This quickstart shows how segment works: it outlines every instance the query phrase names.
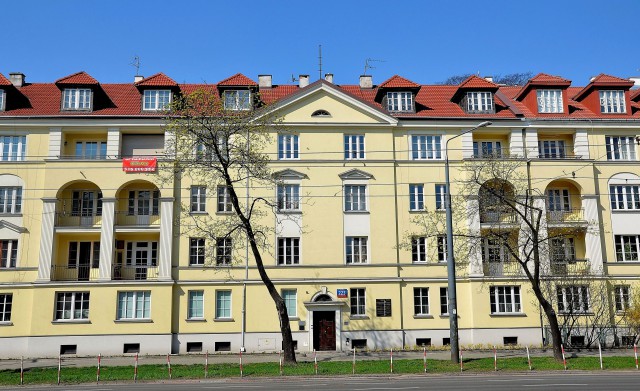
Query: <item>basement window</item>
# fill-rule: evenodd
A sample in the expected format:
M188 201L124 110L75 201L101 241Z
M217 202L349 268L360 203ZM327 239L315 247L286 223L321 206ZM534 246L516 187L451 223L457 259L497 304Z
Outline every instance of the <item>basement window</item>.
M123 346L123 353L139 353L140 351L140 344L138 343L125 343Z
M503 344L504 346L517 345L518 343L518 338L513 336L509 337L503 337Z
M193 353L202 352L203 348L203 343L201 342L187 342L187 346L186 349L187 353Z
M63 355L73 355L77 354L77 345L60 345L60 354Z
M215 351L218 352L223 352L223 351L227 352L231 351L231 343L229 342L215 342Z
M352 342L352 347L356 349L366 349L367 347L367 339L353 339Z
M416 338L416 346L421 347L426 347L431 346L431 338Z
M297 351L298 349L298 341L296 340L291 341L293 342L293 347L294 351ZM282 345L282 349L284 349L284 342Z
M448 337L444 338L443 339L443 343L442 341L443 346L446 346L450 345L450 338Z

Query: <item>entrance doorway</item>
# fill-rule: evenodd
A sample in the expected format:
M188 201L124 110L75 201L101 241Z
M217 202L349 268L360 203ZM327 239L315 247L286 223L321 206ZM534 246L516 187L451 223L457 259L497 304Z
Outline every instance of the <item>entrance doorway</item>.
M313 311L313 346L316 351L325 351L336 350L336 336L335 313L334 311Z

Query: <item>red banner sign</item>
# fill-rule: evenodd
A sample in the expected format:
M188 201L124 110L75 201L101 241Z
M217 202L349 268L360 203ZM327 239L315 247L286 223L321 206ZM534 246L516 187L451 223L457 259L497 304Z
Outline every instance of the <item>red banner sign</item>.
M123 158L123 171L128 172L155 172L157 168L157 158Z

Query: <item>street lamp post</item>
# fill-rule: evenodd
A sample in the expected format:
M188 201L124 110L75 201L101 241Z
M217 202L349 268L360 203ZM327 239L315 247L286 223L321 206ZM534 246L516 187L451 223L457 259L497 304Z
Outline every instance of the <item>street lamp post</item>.
M455 262L453 247L453 232L451 202L451 192L449 168L449 164L448 145L451 140L473 131L491 124L491 121L485 121L474 127L452 137L447 139L445 146L445 169L446 191L445 201L446 217L446 234L447 256L448 292L448 308L450 324L450 337L451 359L454 363L459 363L459 349L458 328L457 305Z

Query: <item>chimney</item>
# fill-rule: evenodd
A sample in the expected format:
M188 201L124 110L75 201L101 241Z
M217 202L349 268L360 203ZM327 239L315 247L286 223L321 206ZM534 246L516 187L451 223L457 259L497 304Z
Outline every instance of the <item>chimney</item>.
M334 75L331 73L326 73L325 76L325 81L330 82L328 83L333 83L333 81Z
M485 76L484 79L489 82L493 83L493 76Z
M299 87L302 88L303 88L309 85L309 75L299 75Z
M24 86L25 82L25 75L22 73L17 72L15 73L9 73L11 83L16 87L20 87Z
M261 88L271 88L272 86L272 75L258 75L258 80L260 89Z
M134 78L134 83L137 83L143 80L144 78L144 76L140 75L135 75Z
M629 78L629 80L634 82L634 87L632 88L640 88L640 76L633 76Z
M362 75L360 76L360 80L359 82L360 88L365 88L369 89L373 88L372 76L370 75Z

